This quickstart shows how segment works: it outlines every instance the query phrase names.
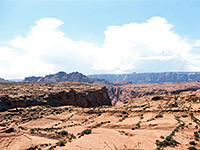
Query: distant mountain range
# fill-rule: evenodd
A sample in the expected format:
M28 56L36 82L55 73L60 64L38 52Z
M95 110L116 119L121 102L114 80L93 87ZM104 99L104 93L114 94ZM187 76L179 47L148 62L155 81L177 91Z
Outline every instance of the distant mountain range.
M134 84L140 84L157 83L168 83L185 82L196 81L200 80L200 72L166 72L162 73L141 73L123 74L106 74L90 75L87 77L92 78L99 78L104 79L110 81L126 81L130 82Z
M110 86L117 86L131 84L130 82L124 81L108 81L104 79L102 79L90 78L86 76L81 73L77 72L73 72L68 74L62 71L55 74L46 75L45 77L37 77L33 76L31 77L27 77L21 82L33 82L46 83L50 83L67 82L81 82L85 83L101 85Z
M0 83L2 83L11 82L2 78L0 78Z
M81 82L92 83L96 80L95 79L91 79L84 75L78 72L73 72L68 74L64 72L60 71L62 72L59 72L55 74L46 75L45 77L37 77L33 76L31 77L27 77L21 82L34 82L49 83L66 82L66 81L73 82Z
M142 73L122 74L102 74L90 75L86 76L81 73L77 72L73 72L68 74L62 71L57 73L44 76L45 77L37 77L35 76L27 77L23 80L20 82L33 82L48 83L69 82L81 82L85 83L102 85L109 86L117 86L131 84L141 84L160 83L171 83L182 82L199 81L200 79L200 72L174 72L154 73ZM0 83L5 82L13 82L0 78Z

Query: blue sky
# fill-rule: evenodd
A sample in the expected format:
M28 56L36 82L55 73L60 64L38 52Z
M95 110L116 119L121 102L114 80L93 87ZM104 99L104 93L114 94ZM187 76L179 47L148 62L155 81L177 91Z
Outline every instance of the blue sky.
M144 72L184 71L200 71L200 54L199 50L200 42L200 21L199 17L200 11L200 1L196 0L99 0L0 0L0 52L2 55L0 57L0 77L9 78L22 78L26 76L37 75L43 75L56 72L62 70L68 72L79 71L85 74L106 73L121 73Z
M116 25L121 25L126 24L132 22L136 22L140 23L145 21L152 17L157 16L165 17L168 21L174 25L174 30L179 34L195 39L199 39L200 33L199 27L200 25L199 15L200 11L200 2L197 0L109 0L42 0L0 0L0 22L1 20L0 28L1 32L0 39L1 41L8 40L19 34L23 35L27 33L32 25L34 25L34 22L42 18L54 17L61 20L66 23L60 28L69 35L72 39L77 40L83 40L82 37L84 37L89 41L93 41L93 38L89 39L92 35L99 38L101 43L104 39L104 35L103 33L107 26Z

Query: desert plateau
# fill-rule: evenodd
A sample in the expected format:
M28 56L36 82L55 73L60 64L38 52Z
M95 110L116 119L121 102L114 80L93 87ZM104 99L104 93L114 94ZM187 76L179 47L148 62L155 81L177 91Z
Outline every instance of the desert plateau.
M174 150L178 149L183 150L187 149L192 150L200 149L200 143L199 139L200 129L200 90L200 86L199 82L192 82L178 83L130 85L119 86L122 92L111 92L114 97L108 96L108 91L105 86L91 84L72 82L65 82L63 83L48 84L46 83L1 83L0 98L1 105L0 122L0 150L7 150L77 150L110 149L148 150L159 149ZM130 91L127 99L123 100L124 92ZM111 102L116 100L116 98L120 98L120 102L115 105ZM110 90L116 89L118 87L113 87ZM137 93L135 97L133 90ZM129 94L132 93L132 98Z
M0 150L200 150L200 21L199 17L200 11L200 0L0 0Z

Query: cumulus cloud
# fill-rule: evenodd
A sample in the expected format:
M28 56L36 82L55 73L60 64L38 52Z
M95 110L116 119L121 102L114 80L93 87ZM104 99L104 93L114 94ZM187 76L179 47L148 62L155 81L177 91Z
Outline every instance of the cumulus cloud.
M160 17L153 17L143 23L133 23L125 24L122 26L109 26L104 32L105 36L105 40L101 47L94 46L96 44L83 41L74 41L67 36L68 35L59 29L59 28L64 22L55 18L43 18L35 22L36 24L30 28L30 32L24 37L20 35L9 41L10 47L0 47L0 69L3 70L0 75L1 77L10 78L21 78L32 75L43 75L62 70L69 72L74 71L79 71L85 73L129 73L135 71L139 72L156 71L196 71L200 69L200 55L197 55L191 51L200 45L198 41L193 41L193 43L188 42L189 40L179 35L173 31L173 25L167 22L166 18Z
M21 72L20 77L30 75L32 72L32 75L38 74L43 75L57 71L63 70L68 71L74 71L79 70L85 72L91 65L93 61L94 63L95 57L94 53L98 48L94 47L94 43L89 43L82 41L73 41L65 36L65 33L59 30L59 26L63 24L63 22L54 18L44 18L36 22L36 25L31 27L31 30L25 37L19 36L16 37L8 43L13 46L13 52L16 52L15 48L19 49L24 52L23 58L18 58L22 55L15 55L15 58L20 60L24 62L24 65L16 67L22 70L27 70L26 74L22 73ZM26 69L29 63L29 68L33 70L30 72ZM36 66L37 70L32 67Z
M13 78L22 78L26 75L29 76L36 75L40 75L45 72L51 72L54 67L53 65L45 62L35 57L30 57L32 56L18 54L15 50L16 49L13 49L5 47L0 47L0 68L1 72L0 76L6 78L10 79Z
M188 63L188 57L189 53L192 48L191 44L188 43L187 40L172 31L173 25L168 23L166 19L161 17L153 17L146 22L141 24L137 23L132 23L121 26L109 26L105 32L105 42L103 45L103 52L108 53L107 57L100 57L100 62L93 66L94 69L108 70L112 70L116 72L122 72L139 71L143 72L148 71L163 71L184 70L186 67L186 60ZM175 63L170 67L171 62ZM160 67L160 64L165 65ZM163 70L164 67L168 70ZM177 68L178 65L181 68ZM151 66L148 65L151 64Z

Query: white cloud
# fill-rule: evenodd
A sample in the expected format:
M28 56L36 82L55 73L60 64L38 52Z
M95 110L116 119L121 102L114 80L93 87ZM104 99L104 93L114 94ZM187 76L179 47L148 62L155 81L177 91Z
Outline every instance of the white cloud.
M36 22L36 25L32 26L29 33L25 37L17 36L15 38L8 42L13 48L4 47L0 47L0 69L4 71L0 72L0 77L9 78L20 78L32 75L43 75L62 70L69 72L74 71L79 71L85 73L93 73L97 72L106 73L121 73L137 71L167 71L200 70L200 56L192 53L193 47L198 47L200 42L198 41L193 41L193 43L189 43L187 39L180 36L173 31L173 25L168 23L166 19L161 17L153 17L143 23L131 23L120 26L110 26L104 31L105 37L105 41L101 47L95 46L95 43L90 43L83 41L74 41L66 36L66 33L62 32L58 27L65 23L55 18L43 18Z
M31 31L25 36L27 37L18 36L13 39L9 43L15 48L23 50L25 54L23 60L21 61L25 62L25 58L30 58L26 63L30 62L30 68L32 68L32 75L39 74L43 75L57 71L62 70L70 71L74 71L78 70L83 71L89 68L92 62L90 61L95 60L93 52L97 49L93 43L89 43L82 41L77 42L65 37L65 33L61 32L58 28L63 22L54 18L44 18L36 22L36 25L31 27ZM33 69L32 65L36 64L41 63L40 65L37 65L37 70ZM27 76L27 74L22 74L19 76ZM25 70L25 65L20 66L24 67ZM28 75L31 74L27 71ZM35 62L32 64L33 60ZM47 70L47 65L49 65ZM46 65L41 65L43 64L47 64ZM20 56L16 56L16 58L18 57ZM15 49L12 50L15 51Z
M165 18L159 17L153 17L146 22L141 24L135 23L126 24L122 26L109 26L105 32L105 42L103 45L103 53L109 54L105 57L100 57L101 61L95 64L94 68L96 69L118 71L124 72L128 71L128 72L136 70L137 71L146 71L144 66L149 66L147 61L142 62L141 60L165 60L166 64L168 64L166 60L171 61L172 59L176 59L176 57L180 57L186 60L188 54L192 47L187 41L177 34L172 31L173 25L169 24ZM153 63L155 69L159 62L159 61ZM139 69L141 66L143 70ZM181 63L180 61L176 63ZM173 71L173 66L171 68ZM160 70L160 68L157 69ZM153 70L151 71L157 71Z
M45 72L50 72L52 71L54 67L52 64L46 63L45 62L38 59L37 58L26 55L21 55L16 52L12 49L5 47L0 47L0 68L1 72L0 76L3 77L10 79L8 78L21 78L25 76L25 75L29 76L36 75L40 75L44 73Z

